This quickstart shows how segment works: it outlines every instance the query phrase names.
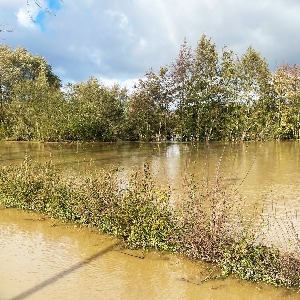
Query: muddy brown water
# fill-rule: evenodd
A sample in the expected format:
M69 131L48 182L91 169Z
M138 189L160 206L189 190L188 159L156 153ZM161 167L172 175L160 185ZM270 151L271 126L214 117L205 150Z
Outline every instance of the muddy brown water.
M71 224L61 223L36 214L12 209L2 209L0 213L0 299L236 299L300 299L300 295L294 292L261 284L255 284L231 278L205 281L206 277L212 272L211 266L198 262L192 262L178 256L160 253L122 250L116 240L86 228L79 228ZM300 233L299 215L300 185L300 142L279 142L231 144L226 145L222 143L200 144L100 143L86 144L56 144L9 142L0 142L0 164L19 164L27 153L35 160L44 161L52 160L55 165L63 171L78 174L92 173L97 169L118 166L126 170L141 166L147 161L161 182L168 183L175 189L180 190L180 178L187 172L194 172L200 176L213 176L221 156L221 167L229 184L235 184L246 200L248 210L255 206L264 207L264 212L277 217L267 230L272 243L289 245L294 241L286 241L283 230L291 231L290 223L296 233Z
M118 246L118 241L85 228L78 228L70 224L61 223L55 220L44 219L37 214L9 209L0 210L0 299L221 299L300 299L300 295L284 289L280 289L262 284L253 284L237 280L232 278L203 282L210 272L210 266L205 264L192 262L177 256L158 253L122 250Z

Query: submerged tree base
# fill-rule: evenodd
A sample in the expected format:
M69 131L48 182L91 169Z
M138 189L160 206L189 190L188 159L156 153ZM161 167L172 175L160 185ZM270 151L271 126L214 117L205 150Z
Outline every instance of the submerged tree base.
M217 176L212 182L198 183L190 175L185 182L185 192L181 200L171 204L171 190L160 186L152 178L150 168L145 164L143 171L134 171L127 183L122 179L118 170L102 171L95 177L66 178L49 163L41 165L33 162L27 158L20 166L8 166L0 168L0 202L6 207L12 207L41 212L55 218L95 227L102 232L111 234L122 239L129 248L153 249L180 253L192 259L200 259L214 263L221 268L223 276L233 275L251 281L261 281L278 286L300 289L300 253L283 253L274 247L261 244L256 241L256 232L244 225L243 218L236 207L236 193L223 183L221 176Z

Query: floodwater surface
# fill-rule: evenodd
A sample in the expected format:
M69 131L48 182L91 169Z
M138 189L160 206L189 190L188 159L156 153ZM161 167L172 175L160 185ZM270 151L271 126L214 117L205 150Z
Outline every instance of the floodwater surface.
M116 240L86 228L78 228L71 224L61 223L55 220L46 219L37 214L4 208L0 213L0 299L170 299L300 299L300 295L294 292L261 284L254 284L230 278L223 280L205 280L213 270L209 265L192 262L178 256L159 253L123 250ZM269 224L264 237L265 241L284 247L288 250L298 249L300 240L289 240L290 236L300 236L300 220L299 216L300 200L300 141L288 142L246 143L235 144L213 143L208 144L172 143L53 143L0 142L0 165L20 164L28 154L36 161L51 161L63 172L67 174L91 175L101 168L108 169L116 165L127 175L133 168L140 168L147 162L155 176L162 184L169 185L176 193L180 193L183 182L182 178L189 173L195 173L198 179L214 178L217 171L229 185L234 185L244 199L246 213L251 214L254 209L262 211L262 216L268 216Z
M251 299L259 300L300 299L300 295L295 292L277 288L263 284L254 284L230 278L223 280L216 280L204 281L212 271L210 266L203 263L192 262L175 255L161 253L124 250L120 246L117 240L90 230L86 228L78 228L71 224L61 223L55 220L45 219L40 215L12 209L0 210L0 299L126 299L184 299L188 300L201 299Z

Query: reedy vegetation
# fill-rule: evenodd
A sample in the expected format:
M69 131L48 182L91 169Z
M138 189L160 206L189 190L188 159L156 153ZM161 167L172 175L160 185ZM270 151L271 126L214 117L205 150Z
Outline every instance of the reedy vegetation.
M86 82L65 85L62 89L58 77L52 72L51 68L43 58L34 56L24 49L20 48L13 50L5 46L0 46L0 138L18 140L40 140L47 141L80 140L112 141L119 140L165 140L175 137L179 140L225 140L232 141L278 139L300 139L300 71L299 66L282 65L275 72L271 72L265 59L251 47L240 57L224 46L220 52L208 36L203 35L194 50L184 41L177 58L168 65L162 67L156 72L151 69L136 84L130 93L116 84L112 87L108 87L92 77Z
M164 251L178 252L190 258L206 260L219 266L223 276L232 274L240 278L255 281L262 281L270 284L300 289L300 247L294 252L284 253L270 245L263 245L258 239L259 234L242 216L240 212L240 199L235 189L225 184L218 171L214 179L197 182L192 174L186 176L184 187L185 191L180 199L173 199L170 189L159 185L155 182L147 165L141 170L133 171L129 181L125 182L117 169L109 171L101 171L94 177L65 178L51 163L43 164L35 164L27 157L20 166L5 166L0 168L0 202L6 207L13 207L37 211L56 218L98 228L102 232L109 233L122 239L128 247L133 248L154 249ZM296 241L300 245L299 237L296 236Z

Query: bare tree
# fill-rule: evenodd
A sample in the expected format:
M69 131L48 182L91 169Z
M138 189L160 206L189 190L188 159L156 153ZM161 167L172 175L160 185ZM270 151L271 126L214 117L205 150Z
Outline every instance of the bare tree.
M48 5L44 5L46 4L42 2L44 1L36 0L26 0L26 2L28 10L28 14L30 15L30 9L32 6L36 6L42 11L46 12L47 14L54 15L54 10ZM59 0L59 2L63 3L63 0Z
M27 12L28 15L32 20L34 22L31 9L34 7L38 7L39 10L44 12L50 15L54 15L55 17L54 9L44 3L40 0L26 0ZM0 23L0 34L14 32L14 30L13 28L9 27L9 25L2 23ZM61 0L57 0L60 2L58 3L62 3L65 1Z
M9 32L9 33L14 31L15 30L6 26L8 25L4 24L0 24L0 33L2 33L7 32L5 33Z

